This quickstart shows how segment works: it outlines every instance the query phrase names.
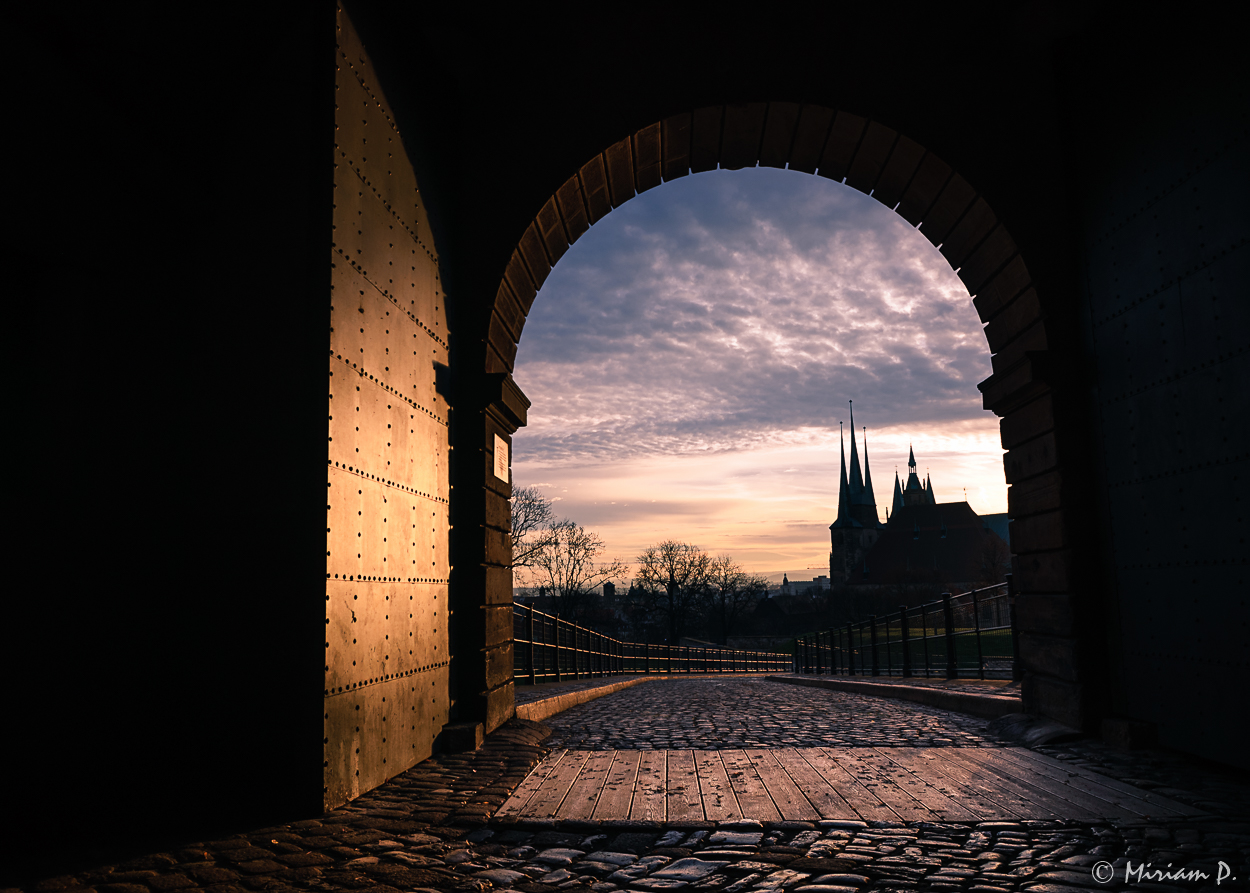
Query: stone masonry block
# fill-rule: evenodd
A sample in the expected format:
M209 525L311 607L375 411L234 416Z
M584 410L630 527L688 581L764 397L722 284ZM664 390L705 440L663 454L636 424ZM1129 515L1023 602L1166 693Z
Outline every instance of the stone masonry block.
M895 144L890 156L878 178L874 190L873 197L890 209L899 204L904 190L916 171L925 153L924 148L905 136L900 136Z
M484 645L488 648L501 645L511 641L513 632L513 608L511 604L504 605L487 605L480 608L483 613L485 632Z
M1017 596L1014 609L1014 615L1017 628L1021 633L1034 633L1052 636L1070 637L1075 635L1075 625L1074 594L1070 592L1052 593L1024 592Z
M1022 632L1019 636L1020 655L1026 672L1040 673L1067 682L1081 682L1077 662L1077 640L1071 637L1051 636Z
M1007 484L1014 484L1055 468L1058 460L1055 436L1052 432L1027 442L1007 452L1004 457L1005 476Z
M1031 284L1031 276L1021 255L1016 255L987 282L978 289L973 302L983 322L991 321L1005 306Z
M689 174L692 126L692 116L688 112L665 118L661 124L662 171L665 182Z
M1013 552L1019 556L1033 552L1063 549L1066 539L1062 511L1056 511L1012 520L1010 524L1010 534Z
M800 113L799 104L790 102L774 102L769 104L765 127L759 155L759 166L778 168L784 168L789 160L791 147Z
M486 671L486 684L488 688L493 689L504 685L513 678L513 643L509 641L498 647L485 649Z
M1027 672L1022 688L1024 711L1051 719L1076 729L1082 728L1086 695L1084 685Z
M486 693L485 728L487 735L512 718L515 714L515 703L514 686L512 682L508 682L507 684Z
M1035 400L1016 409L1004 416L1000 422L1000 433L1002 446L1006 450L1010 450L1030 440L1054 429L1053 399L1048 392Z
M640 193L659 185L661 181L661 125L657 122L635 133L633 140L635 170L634 175L635 190Z
M992 356L992 363L995 373L1005 371L1017 365L1024 359L1027 352L1032 351L1045 351L1049 345L1045 322L1039 320Z
M958 274L972 294L976 294L978 289L999 269L1018 252L1017 246L1004 227L999 225L975 250L964 262Z
M529 271L536 289L540 289L551 270L551 263L544 248L537 224L532 221L523 232L518 246L521 255Z
M1074 583L1072 569L1073 557L1070 550L1057 550L1048 552L1036 552L1015 556L1014 567L1015 581L1017 588L1022 592L1032 593L1063 592L1068 591Z
M921 223L951 177L953 172L949 165L933 154L926 154L906 188L896 210L905 219L914 226Z
M846 112L838 112L825 144L817 172L821 176L840 181L845 177L867 123L866 119Z
M487 563L503 567L510 565L512 556L511 538L509 533L490 527L483 527L484 549L484 559Z
M484 578L484 603L492 605L513 605L513 574L511 568L499 566L485 566L483 570Z
M632 142L628 137L611 145L604 153L607 169L610 197L613 208L618 207L635 195L633 176L634 168Z
M812 174L816 171L835 113L826 107L820 106L804 105L801 111L790 150L789 169Z

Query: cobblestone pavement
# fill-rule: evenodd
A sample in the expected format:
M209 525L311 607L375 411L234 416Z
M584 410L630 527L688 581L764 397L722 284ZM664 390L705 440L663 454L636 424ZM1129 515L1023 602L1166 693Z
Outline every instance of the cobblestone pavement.
M738 677L722 679L692 679L643 684L570 709L545 721L554 731L546 746L585 749L707 749L786 746L976 746L1004 743L986 733L984 720L932 707L863 695L798 686L757 678Z
M607 677L595 677L561 682L545 683L531 686L519 684L515 686L515 704L528 703L568 692L597 688L619 682L646 677L639 675L619 675Z
M858 675L800 676L796 674L773 674L779 677L783 676L794 676L805 679L820 678L838 679L842 681L867 683L880 685L920 686L967 693L987 695L1020 696L1020 684L1007 679L996 679L958 678L949 680L944 678L919 676L915 677Z
M908 678L884 676L838 676L829 677L847 681L931 687L976 694L1019 695L1019 684L1009 680L947 679L919 677ZM515 688L515 703L520 704L527 703L571 691L591 689L621 681L647 677L640 675L607 676L532 685L518 684ZM655 681L681 681L683 677L653 677ZM684 678L689 681L723 678L695 676ZM761 679L765 676L752 674L745 678Z
M1120 752L1089 740L1037 750L1213 810L1217 816L1167 822L997 822L962 824L840 822L663 826L621 822L492 824L489 816L557 740L544 725L513 720L473 754L435 756L350 804L325 815L151 854L120 864L77 868L59 877L18 878L21 887L0 887L0 893L324 893L422 893L426 891L514 891L530 893L682 890L715 893L1083 893L1099 889L1150 891L1154 893L1216 893L1246 889L1250 878L1250 788L1246 776L1159 751ZM733 712L732 699L764 698L753 710L765 730L766 709L799 722L804 699L809 714L828 708L865 732L926 726L963 731L972 745L984 720L856 696L862 714L856 722L841 694L774 683L776 702L760 679L728 686L705 682L712 692L682 691L682 683L638 686L584 706L615 706L603 716L641 721L630 693L667 691L673 703L650 705L671 717L668 725L697 724L698 709L719 717ZM667 732L656 719L644 741L654 746ZM21 866L4 865L4 883L11 883ZM682 694L698 698L695 706L682 707Z

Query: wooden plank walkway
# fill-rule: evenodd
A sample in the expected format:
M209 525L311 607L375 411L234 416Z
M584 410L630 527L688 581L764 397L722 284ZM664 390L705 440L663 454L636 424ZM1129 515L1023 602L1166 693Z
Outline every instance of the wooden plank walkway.
M764 821L842 819L962 822L1023 819L1168 818L1200 813L1189 806L1021 748L971 748L846 747L652 751L555 751L539 764L495 815L501 819L622 819L673 822L703 820L718 822L747 818Z

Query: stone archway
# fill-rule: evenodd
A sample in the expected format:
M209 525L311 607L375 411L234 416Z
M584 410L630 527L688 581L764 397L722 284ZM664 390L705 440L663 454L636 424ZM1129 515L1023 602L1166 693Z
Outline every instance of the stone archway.
M1083 644L1099 636L1096 610L1072 597L1071 562L1056 443L1052 385L1060 371L1046 352L1050 343L1037 287L1014 240L984 197L944 160L885 124L823 106L784 102L704 107L665 118L622 139L589 160L548 198L521 236L500 281L485 334L485 374L496 382L487 411L487 442L509 443L529 404L509 379L526 316L553 266L589 227L635 195L692 172L760 166L792 169L844 182L895 210L940 249L972 295L992 354L993 375L979 385L986 408L1000 416L1010 506L1026 708L1075 727L1089 726L1099 715L1098 695L1089 684L1093 649ZM498 581L486 602L502 607L510 546L507 537L509 483L486 476L486 574ZM506 643L487 639L487 654L497 650L502 664ZM505 701L503 676L496 674L498 714Z

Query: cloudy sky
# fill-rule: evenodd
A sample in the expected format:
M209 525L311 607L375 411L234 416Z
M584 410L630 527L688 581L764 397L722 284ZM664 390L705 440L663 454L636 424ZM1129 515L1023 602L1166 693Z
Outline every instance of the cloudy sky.
M850 434L847 400L853 399L861 451L864 425L880 516L890 503L895 467L905 476L908 446L913 444L921 475L930 472L938 501L967 500L981 514L1007 510L996 418L982 409L976 384L991 374L988 349L970 297L943 257L900 217L865 195L826 179L789 171L759 168L696 174L665 184L624 204L585 233L553 270L533 306L519 346L515 379L533 402L528 426L514 437L514 483L538 487L555 502L556 512L600 533L611 555L629 561L647 546L672 537L733 556L753 573L827 572L829 525L837 515L839 420Z

